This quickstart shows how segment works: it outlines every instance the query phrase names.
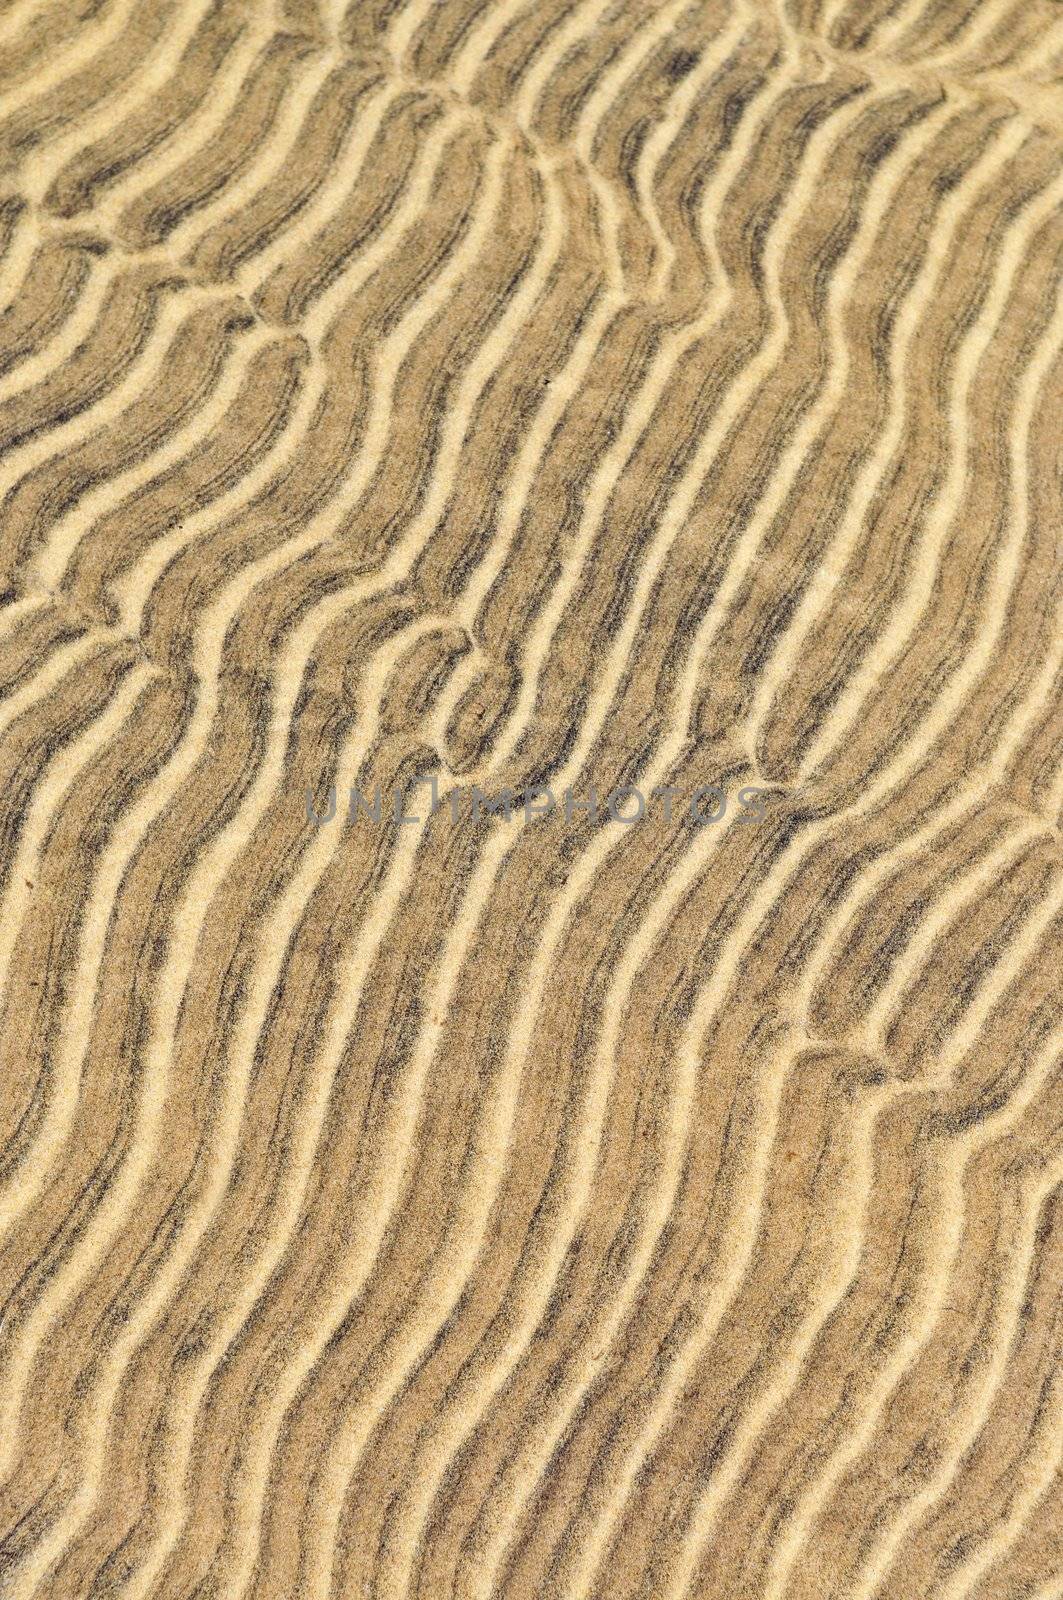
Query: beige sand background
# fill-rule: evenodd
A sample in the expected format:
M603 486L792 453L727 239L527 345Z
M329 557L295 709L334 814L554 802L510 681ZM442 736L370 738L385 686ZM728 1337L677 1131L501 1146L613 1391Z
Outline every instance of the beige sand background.
M1043 0L0 0L0 1594L23 1600L683 1600L1058 1600L1063 1594L1063 452L1063 6ZM628 785L656 798L637 825L561 804ZM346 816L349 791L379 787L423 820ZM729 803L718 823L699 825L686 798L716 783ZM473 790L518 797L514 817L471 812ZM558 807L525 820L519 802L547 784ZM753 826L736 795L765 791Z

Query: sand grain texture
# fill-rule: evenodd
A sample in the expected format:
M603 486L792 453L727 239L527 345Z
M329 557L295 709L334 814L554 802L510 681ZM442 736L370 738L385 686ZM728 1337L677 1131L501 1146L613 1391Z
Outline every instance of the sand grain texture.
M1045 0L0 0L0 1596L42 1600L1061 1600L1063 1560L1063 4ZM604 806L623 785L657 797L634 825ZM714 783L729 800L721 820L700 826L687 798ZM513 818L472 809L473 792L516 795ZM765 792L753 826L735 798L743 786ZM521 811L545 784L558 800L550 816ZM380 820L346 804L382 787Z

